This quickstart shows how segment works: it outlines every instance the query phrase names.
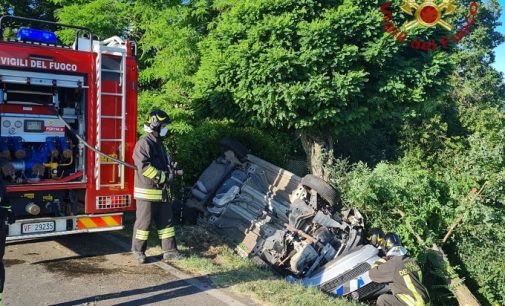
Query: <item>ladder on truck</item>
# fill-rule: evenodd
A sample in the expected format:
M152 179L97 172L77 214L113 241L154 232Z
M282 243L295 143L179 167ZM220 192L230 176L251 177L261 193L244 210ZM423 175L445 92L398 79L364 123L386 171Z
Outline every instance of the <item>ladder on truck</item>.
M120 38L115 36L101 42L95 43L92 50L97 53L96 62L96 86L97 90L96 129L96 143L95 148L101 152L103 143L111 142L118 143L120 149L119 156L115 156L120 160L125 161L126 133L126 70L127 48L126 43ZM125 188L125 166L109 159L103 159L100 155L95 152L95 164L94 175L96 183L96 191L106 187ZM102 137L102 123L103 119L121 120L121 134L120 138L107 139ZM101 165L117 165L119 169L120 182L112 184L101 182ZM121 92L103 92L102 72L117 74L119 77ZM120 114L112 116L110 115L102 115L103 97L112 97L121 98ZM120 57L120 64L118 70L112 69L103 69L103 54L118 56Z

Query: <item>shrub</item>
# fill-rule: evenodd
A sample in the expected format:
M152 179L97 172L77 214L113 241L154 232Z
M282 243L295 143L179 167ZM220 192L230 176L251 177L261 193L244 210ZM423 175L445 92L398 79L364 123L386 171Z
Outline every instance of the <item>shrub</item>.
M236 126L233 121L225 120L205 120L198 126L193 129L189 132L175 138L175 152L174 159L177 160L185 171L185 183L190 184L194 183L200 174L222 151L219 142L224 136L231 136L240 142L254 154L281 167L285 165L288 151L290 147L282 136L273 136L263 131L250 127L245 128Z
M448 294L440 277L441 271L433 270L418 242L411 232L412 229L423 238L429 247L433 242L440 245L449 228L459 216L463 217L444 248L452 265L482 302L488 305L505 305L505 274L503 273L505 249L505 217L503 201L505 192L505 171L500 157L503 149L484 142L474 134L470 138L470 145L466 150L450 157L449 150L443 154L449 159L445 168L428 169L420 167L420 162L409 158L404 158L394 164L380 163L373 169L362 163L350 165L345 161L338 160L333 169L332 182L340 187L344 205L356 207L363 213L369 226L380 226L386 231L394 231L400 235L410 254L418 259L429 278L425 280L433 299L445 300ZM487 182L480 196L469 195L470 188L483 186ZM399 217L398 210L405 212L406 218Z
M407 248L411 257L416 258L422 267L425 275L424 281L432 298L446 303L450 293L444 285L439 272L431 270L429 259L410 230L414 230L429 244L438 240L440 232L447 228L446 220L440 216L450 214L451 207L443 204L447 202L444 191L444 186L435 181L429 171L416 167L405 160L399 164L379 163L373 170L363 163L349 165L346 161L338 160L333 170L332 180L341 190L343 205L358 208L365 218L367 228L374 227L380 227L386 232L396 232L401 238L403 243ZM405 212L406 217L401 218L399 211Z

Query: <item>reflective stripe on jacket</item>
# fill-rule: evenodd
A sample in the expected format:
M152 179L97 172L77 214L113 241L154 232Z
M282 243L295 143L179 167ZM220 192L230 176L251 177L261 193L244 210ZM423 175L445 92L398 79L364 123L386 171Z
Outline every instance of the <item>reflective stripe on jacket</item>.
M429 300L429 296L427 290L422 284L422 274L419 265L413 260L406 256L393 256L387 261L372 268L369 272L370 279L375 282L380 283L387 283L393 294L406 305L411 306L424 306L428 304Z
M134 163L137 168L134 179L134 198L154 202L158 202L163 201L163 190L164 184L167 179L166 173L170 172L169 163L169 158L160 139L153 132L138 140L135 146L133 157Z

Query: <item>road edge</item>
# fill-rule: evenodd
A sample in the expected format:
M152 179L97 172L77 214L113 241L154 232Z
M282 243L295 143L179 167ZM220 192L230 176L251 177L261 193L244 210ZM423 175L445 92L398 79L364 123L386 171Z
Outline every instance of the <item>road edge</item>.
M194 275L187 274L180 270L166 263L160 261L153 264L170 273L179 279L184 281L192 286L209 295L219 300L227 305L240 306L247 306L247 305L237 300L229 295L224 293L218 289L212 287L196 279ZM130 252L130 245L123 241L119 240L110 233L102 233L103 237L110 242L125 250L125 252Z

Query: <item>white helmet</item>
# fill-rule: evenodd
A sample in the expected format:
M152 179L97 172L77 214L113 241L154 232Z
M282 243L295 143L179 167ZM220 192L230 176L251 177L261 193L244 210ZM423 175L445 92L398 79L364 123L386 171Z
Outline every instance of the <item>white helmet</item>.
M407 250L405 247L401 246L394 246L389 249L386 255L387 256L403 256L407 254Z

